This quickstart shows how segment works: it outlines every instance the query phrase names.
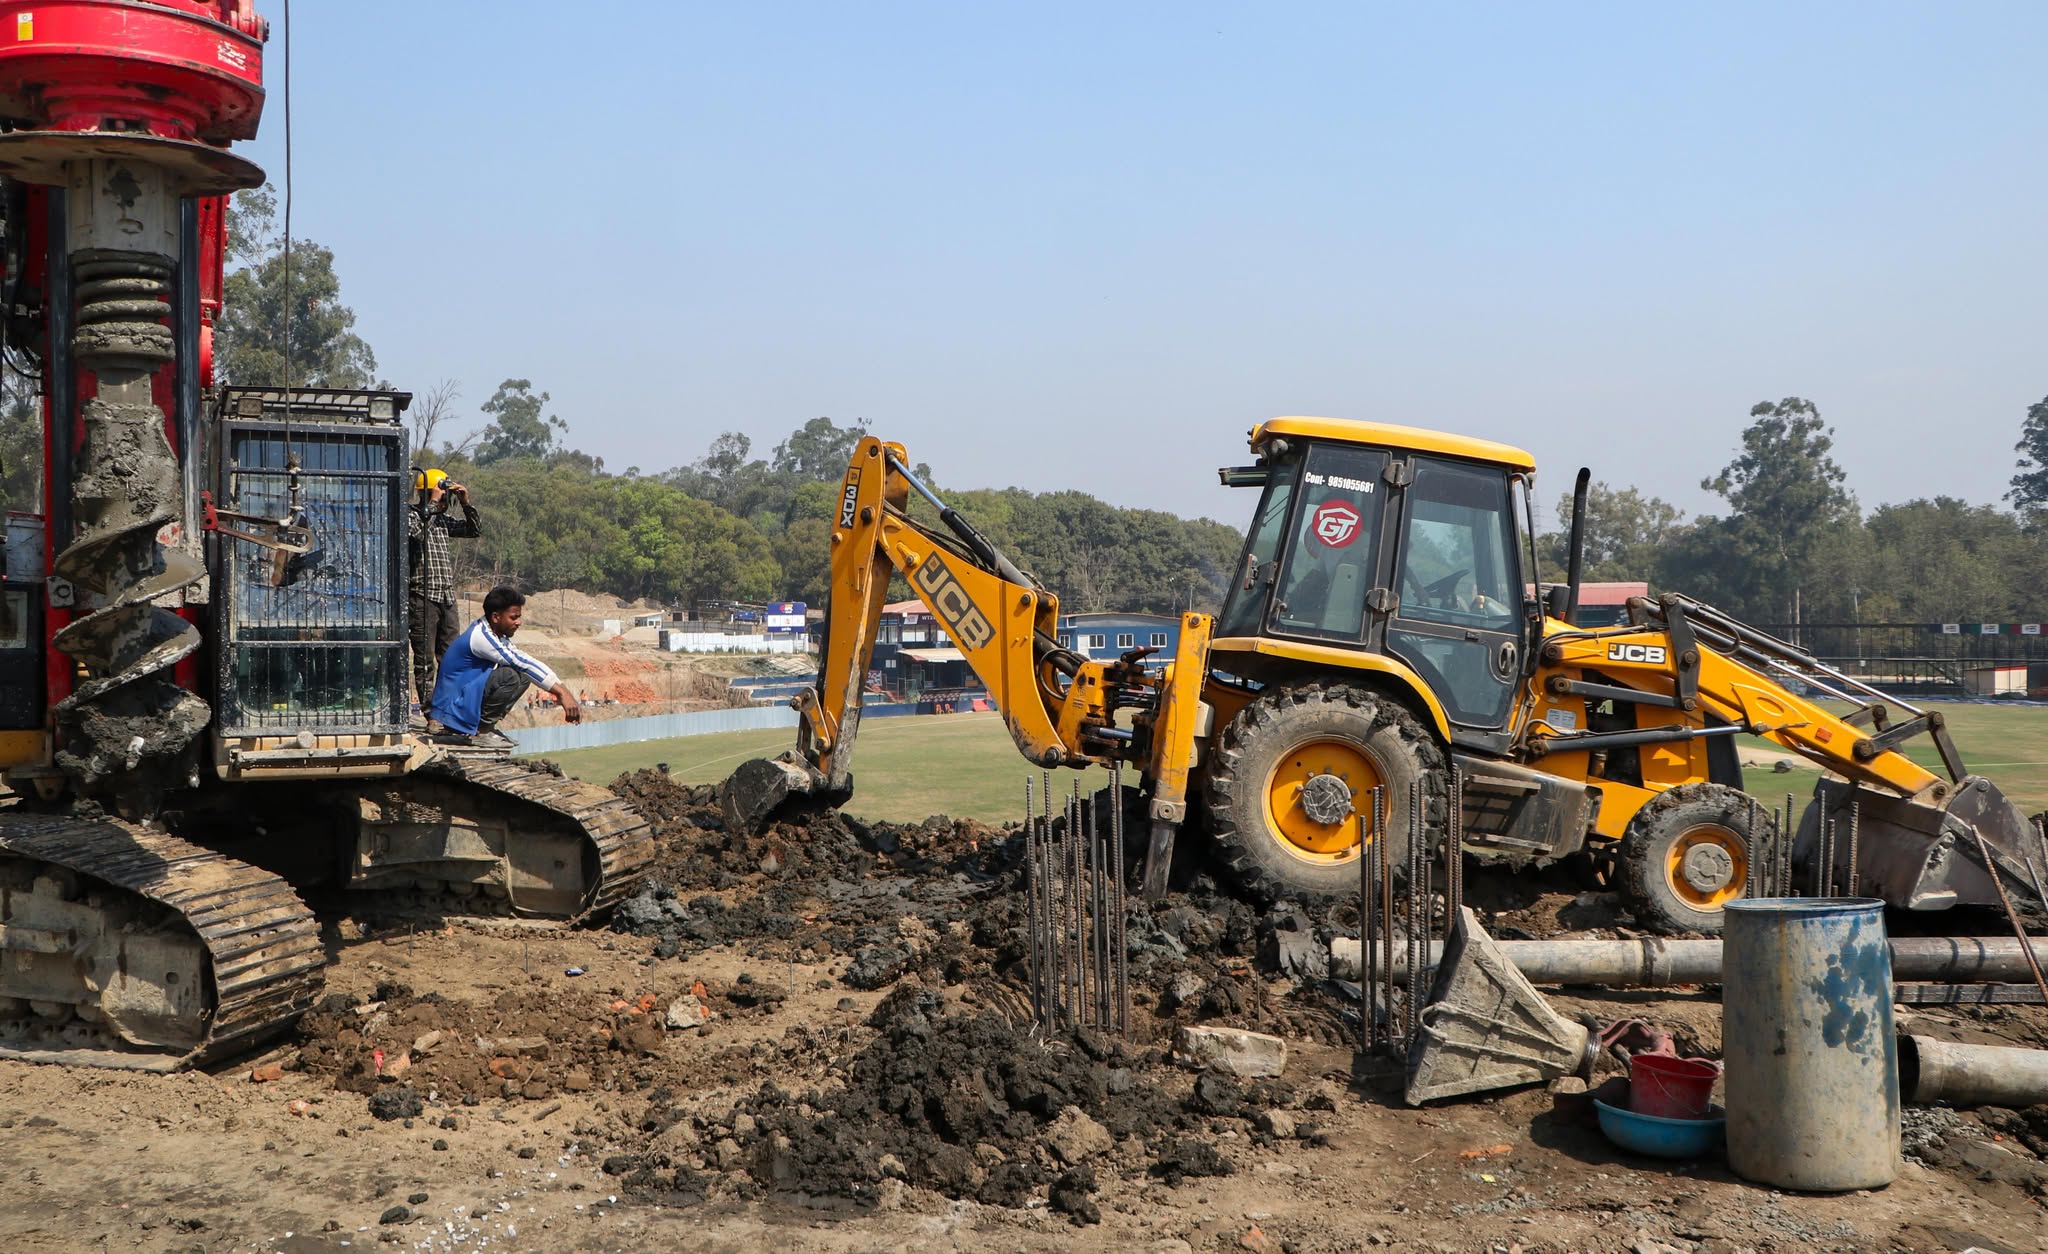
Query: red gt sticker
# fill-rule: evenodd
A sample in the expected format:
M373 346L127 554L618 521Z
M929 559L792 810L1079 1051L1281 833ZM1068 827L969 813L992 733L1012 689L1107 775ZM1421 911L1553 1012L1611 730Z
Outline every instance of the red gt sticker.
M1312 517L1313 534L1328 548L1341 548L1349 546L1358 536L1362 521L1361 515L1352 507L1341 501L1330 501L1317 508Z

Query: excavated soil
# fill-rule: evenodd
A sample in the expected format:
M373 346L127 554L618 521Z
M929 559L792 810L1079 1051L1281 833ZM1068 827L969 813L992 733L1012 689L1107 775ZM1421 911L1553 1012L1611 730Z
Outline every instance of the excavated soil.
M148 1076L0 1064L0 1173L10 1185L0 1249L303 1250L399 1245L417 1249L1068 1248L1291 1250L2016 1250L2048 1249L2048 1111L1908 1110L1905 1172L1888 1190L1838 1197L1785 1195L1739 1182L1717 1158L1677 1164L1622 1153L1533 1088L1410 1110L1398 1103L1396 1068L1354 1055L1359 1002L1323 969L1330 936L1356 933L1350 906L1250 905L1197 872L1161 903L1132 903L1128 951L1133 999L1131 1037L1042 1037L1028 1025L1019 834L970 823L870 824L833 812L798 815L758 836L725 830L709 791L640 771L613 784L654 821L660 852L650 882L597 930L464 921L330 924L329 994L285 1042L208 1074ZM1466 895L1498 937L1635 934L1617 900L1556 872L1473 866ZM1718 1053L1721 1021L1713 990L1576 990L1552 996L1561 1014L1650 1020L1689 1053ZM1253 1081L1183 1069L1168 1052L1177 1026L1197 1024L1270 1032L1289 1042L1284 1075ZM1959 1040L2041 1044L2048 1017L2035 1007L1901 1011L1912 1031Z

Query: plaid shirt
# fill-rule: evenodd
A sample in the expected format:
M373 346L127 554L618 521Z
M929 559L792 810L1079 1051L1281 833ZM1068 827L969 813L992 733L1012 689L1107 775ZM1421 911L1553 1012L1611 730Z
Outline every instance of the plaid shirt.
M447 513L446 503L450 498L444 496L442 504L436 507L415 504L408 509L409 567L409 589L411 594L439 604L453 604L455 593L453 564L449 541L451 537L474 538L480 536L478 511L465 497L457 498L464 516L458 520Z

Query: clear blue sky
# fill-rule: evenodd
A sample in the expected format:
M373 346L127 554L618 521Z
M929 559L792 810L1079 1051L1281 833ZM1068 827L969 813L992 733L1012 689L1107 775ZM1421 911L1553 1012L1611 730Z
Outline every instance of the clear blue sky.
M589 452L650 471L695 459L720 430L745 430L761 451L811 416L864 420L955 485L1085 489L1113 502L1242 521L1250 502L1214 486L1213 468L1242 460L1247 426L1274 413L1319 413L1435 426L1517 443L1535 452L1553 499L1580 464L1698 511L1717 503L1697 482L1729 459L1751 403L1797 393L1819 402L1864 506L1944 493L1989 503L2004 490L2024 409L2048 393L2042 294L2048 290L2048 7L2035 4L1610 6L302 3L293 45L294 232L335 248L345 297L390 380L416 390L452 377L467 417L505 376L531 377ZM261 138L243 149L283 184L283 4L269 0L271 95Z

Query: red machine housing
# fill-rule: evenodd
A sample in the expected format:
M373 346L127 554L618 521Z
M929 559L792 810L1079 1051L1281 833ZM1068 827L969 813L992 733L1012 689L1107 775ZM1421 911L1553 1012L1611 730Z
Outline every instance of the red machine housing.
M95 156L136 156L170 169L196 207L197 237L179 269L184 282L197 289L196 318L170 320L179 339L190 341L191 379L179 379L176 364L160 369L151 386L174 451L185 459L199 388L211 385L213 324L220 308L226 246L226 194L261 182L260 169L225 150L229 143L255 137L263 104L262 55L269 28L249 0L0 0L0 173L27 185L5 261L18 272L0 276L37 325L28 345L43 361L45 571L66 543L65 468L83 436L77 408L93 395L93 376L71 366L68 347L50 335L50 206L67 161ZM74 616L69 606L50 605L44 617L47 705L69 695L76 683L73 663L49 642ZM173 675L182 687L197 687L200 662L195 656L179 663ZM55 411L58 397L68 397L65 414ZM67 374L69 387L55 386L58 372Z
M0 114L29 123L28 129L81 132L141 130L154 136L221 145L254 137L262 105L262 49L267 27L246 0L205 3L195 0L38 0L32 3L0 3Z

